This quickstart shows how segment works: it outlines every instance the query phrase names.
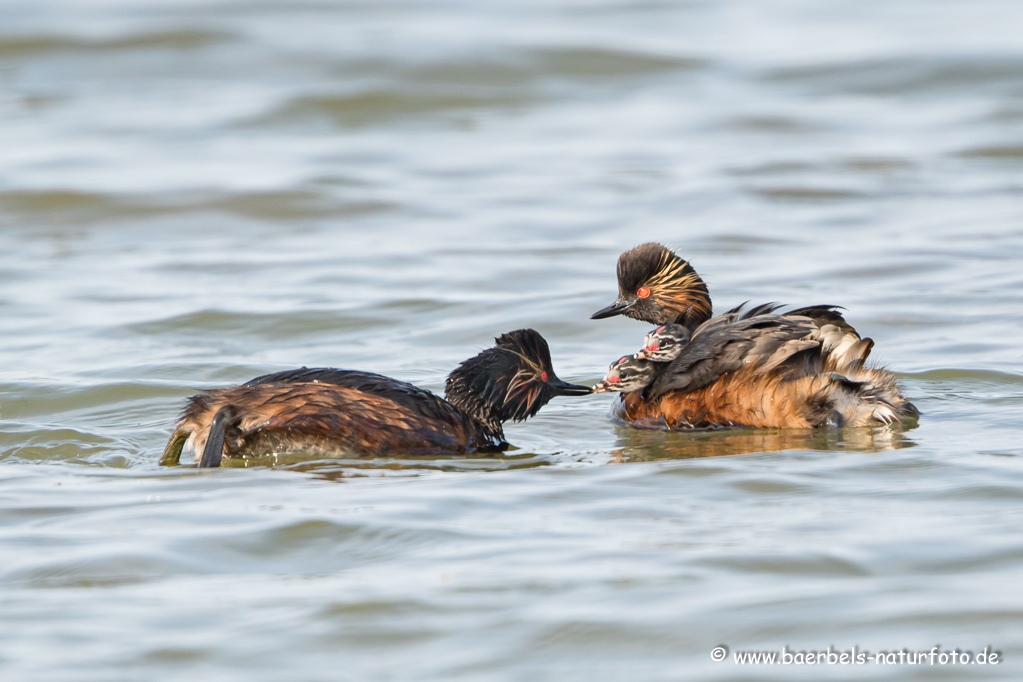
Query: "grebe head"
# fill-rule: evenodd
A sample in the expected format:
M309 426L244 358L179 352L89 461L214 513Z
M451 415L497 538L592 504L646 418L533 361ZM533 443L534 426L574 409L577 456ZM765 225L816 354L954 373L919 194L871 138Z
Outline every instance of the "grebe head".
M593 314L590 319L600 319L620 314L659 325L679 323L693 330L712 316L711 304L706 285L689 263L661 244L647 242L620 255L617 266L619 297L613 304Z
M593 388L593 393L606 392L629 392L645 388L654 380L658 372L658 368L655 363L645 360L638 359L634 356L624 356L611 364L606 376Z
M567 383L559 379L554 372L547 343L539 333L531 329L521 329L496 337L494 346L463 362L448 376L445 386L445 397L450 402L500 434L500 424L509 420L522 421L535 414L556 395L584 395L592 392L589 387Z
M637 359L663 363L672 361L678 357L691 340L691 332L681 324L671 324L658 327L646 335L643 348L635 355Z

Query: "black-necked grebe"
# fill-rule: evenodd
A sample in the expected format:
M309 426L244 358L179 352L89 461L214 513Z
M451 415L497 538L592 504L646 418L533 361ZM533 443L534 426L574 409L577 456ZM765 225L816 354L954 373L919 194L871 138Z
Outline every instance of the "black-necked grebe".
M778 306L769 304L742 311L742 306L714 319L707 287L689 263L661 244L647 243L621 254L617 266L619 299L593 315L594 320L621 314L658 325L681 324L693 334L674 361L654 366L658 374L645 388L625 393L616 408L616 417L638 426L664 425L680 429L727 426L796 428L882 425L918 416L916 408L902 395L894 375L883 368L864 366L874 341L863 338L843 319L835 306L814 306L777 314Z
M556 395L587 395L591 388L561 381L554 372L547 342L533 329L521 329L498 337L494 346L465 361L448 376L445 386L445 399L410 384L368 372L332 369L298 369L263 375L240 386L203 392L190 399L159 462L165 465L178 464L183 447L193 454L201 467L219 467L223 456L248 457L295 451L331 456L420 455L501 451L508 447L501 424L509 420L520 421L534 415Z

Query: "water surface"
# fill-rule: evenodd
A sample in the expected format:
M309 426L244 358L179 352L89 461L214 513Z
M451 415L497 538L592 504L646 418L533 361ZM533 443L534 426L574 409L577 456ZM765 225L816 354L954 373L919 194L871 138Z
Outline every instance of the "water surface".
M535 2L208 2L9 0L0 11L0 649L4 680L481 680L1020 679L1023 654L1021 464L1023 236L1023 14L1014 2ZM504 331L531 326L548 338L560 377L594 383L612 360L637 348L647 327L629 319L588 320L615 297L614 264L619 252L650 239L677 247L707 280L719 312L744 301L841 304L924 414L915 430L656 432L616 428L606 417L611 397L557 398L534 419L506 430L516 449L501 457L313 462L293 457L243 470L160 469L155 463L187 395L293 366L336 366L377 371L440 392L448 372ZM744 667L710 660L718 644L741 650L996 648L1007 662L987 667L892 666Z

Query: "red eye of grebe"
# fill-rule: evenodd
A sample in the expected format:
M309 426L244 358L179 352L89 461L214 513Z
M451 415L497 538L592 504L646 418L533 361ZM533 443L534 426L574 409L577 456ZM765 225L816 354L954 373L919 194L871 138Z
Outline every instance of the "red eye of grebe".
M637 296L640 298L646 298L650 296L650 289L646 287L640 287L637 291Z
M546 382L548 377L547 373L546 371L542 371L541 376L542 377L540 377L543 382Z

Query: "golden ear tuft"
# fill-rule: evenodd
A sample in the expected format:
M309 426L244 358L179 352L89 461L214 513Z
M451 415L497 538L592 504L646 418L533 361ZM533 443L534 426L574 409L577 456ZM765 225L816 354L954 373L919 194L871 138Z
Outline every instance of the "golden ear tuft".
M688 262L667 251L662 258L661 266L655 275L648 282L652 297L658 304L675 312L680 316L690 310L701 316L711 314L709 299L699 287L702 281L698 274L692 269ZM695 291L698 295L692 296Z

